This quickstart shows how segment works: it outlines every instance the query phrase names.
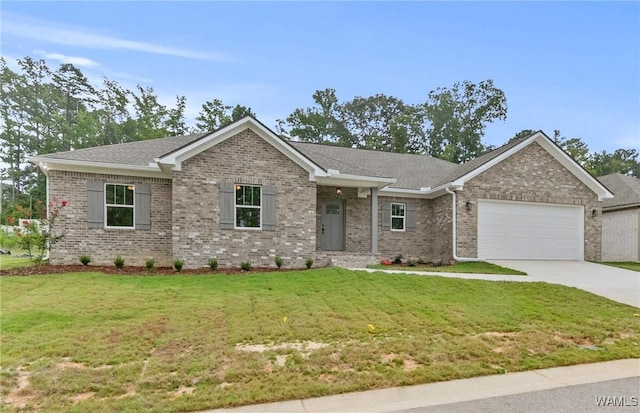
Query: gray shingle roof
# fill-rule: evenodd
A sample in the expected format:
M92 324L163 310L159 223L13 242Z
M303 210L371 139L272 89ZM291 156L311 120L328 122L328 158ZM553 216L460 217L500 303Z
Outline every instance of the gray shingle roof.
M210 133L201 133L199 134L162 138L96 147L37 156L40 158L55 160L61 160L95 162L137 166L147 166L156 158L180 148L203 137Z
M405 154L358 149L327 145L296 142L289 142L293 147L315 163L325 169L334 169L339 170L341 174L347 174L396 178L397 182L389 186L396 188L411 189L419 189L423 187L435 186L443 177L453 172L459 165L450 162L427 156L414 154Z
M407 189L434 188L459 178L488 162L518 144L520 139L461 165L425 155L395 153L299 142L287 142L294 148L323 169L334 169L344 174L382 178L395 178L397 181L389 187ZM118 165L137 166L147 166L157 158L166 155L209 135L211 132L104 146L38 156L39 159L96 162Z
M618 173L614 173L596 178L614 194L614 198L604 200L602 204L604 208L611 207L620 207L628 205L640 204L640 179Z

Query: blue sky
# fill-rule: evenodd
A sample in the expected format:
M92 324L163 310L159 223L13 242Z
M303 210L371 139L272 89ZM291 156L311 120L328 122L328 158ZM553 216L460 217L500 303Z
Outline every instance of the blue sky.
M9 63L25 56L46 59L52 68L63 62L75 63L96 84L104 75L133 90L136 84L153 87L164 103L172 106L176 95L187 96L187 118L195 118L203 102L217 98L230 105L241 104L252 108L260 120L273 129L277 119L285 119L295 108L312 106L312 93L317 89L335 88L340 101L382 93L413 103L425 102L428 92L438 87L450 87L455 81L492 79L506 94L509 108L507 119L488 126L484 142L500 146L521 129L541 129L551 136L556 128L568 137L581 137L593 151L640 148L640 2L198 2L1 2L1 53Z

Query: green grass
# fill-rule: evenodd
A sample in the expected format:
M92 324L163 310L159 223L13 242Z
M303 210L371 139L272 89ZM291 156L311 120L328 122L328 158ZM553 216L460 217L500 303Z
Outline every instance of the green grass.
M640 356L640 320L637 309L580 290L544 283L496 282L397 274L354 272L337 268L239 275L126 276L83 273L29 277L0 277L1 297L2 398L6 411L19 410L17 403L24 403L24 410L63 412L131 412L146 411L163 412L186 411L317 396L376 388L423 383L499 373ZM236 344L291 344L269 348L262 353L239 350ZM292 343L317 342L326 346L315 350L292 348ZM599 351L579 347L596 345Z
M32 261L28 258L24 258L13 255L0 255L0 270L6 270L14 268L25 267L30 266L28 265L33 265ZM19 254L13 251L12 251L12 254Z
M527 275L527 273L486 262L478 261L472 262L459 262L454 265L433 267L421 265L409 266L407 264L395 265L386 265L378 264L366 266L368 268L376 269L393 270L420 271L433 272L467 273L478 274L489 274L512 275Z
M601 262L601 264L617 267L634 271L640 272L640 263L636 262Z

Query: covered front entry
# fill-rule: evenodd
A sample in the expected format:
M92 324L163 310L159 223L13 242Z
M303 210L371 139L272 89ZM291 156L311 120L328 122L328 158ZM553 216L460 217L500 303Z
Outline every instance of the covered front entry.
M566 260L584 260L584 206L520 202L485 200L478 200L478 258L483 259Z
M345 205L343 200L323 200L321 203L321 224L320 229L321 249L325 251L341 251L345 250Z

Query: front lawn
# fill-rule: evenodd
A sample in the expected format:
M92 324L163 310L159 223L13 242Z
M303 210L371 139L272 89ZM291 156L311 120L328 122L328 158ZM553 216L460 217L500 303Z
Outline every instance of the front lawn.
M354 272L337 268L241 275L148 275L132 276L79 273L24 277L0 277L1 302L2 398L5 410L154 412L186 411L325 395L367 389L441 381L474 376L640 356L640 319L636 309L577 289L542 283L495 282L381 273Z
M26 267L32 265L32 261L28 258L23 257L19 257L15 255L8 255L0 254L0 270L8 270L13 268L17 268Z
M640 272L640 263L636 262L601 262L601 264L617 267L634 271Z
M465 273L476 274L489 274L512 275L527 275L526 273L487 262L479 261L474 261L470 262L458 262L454 265L438 266L433 266L417 264L411 265L405 264L381 265L383 264L368 265L367 268L377 269L392 270L418 271L433 272Z

